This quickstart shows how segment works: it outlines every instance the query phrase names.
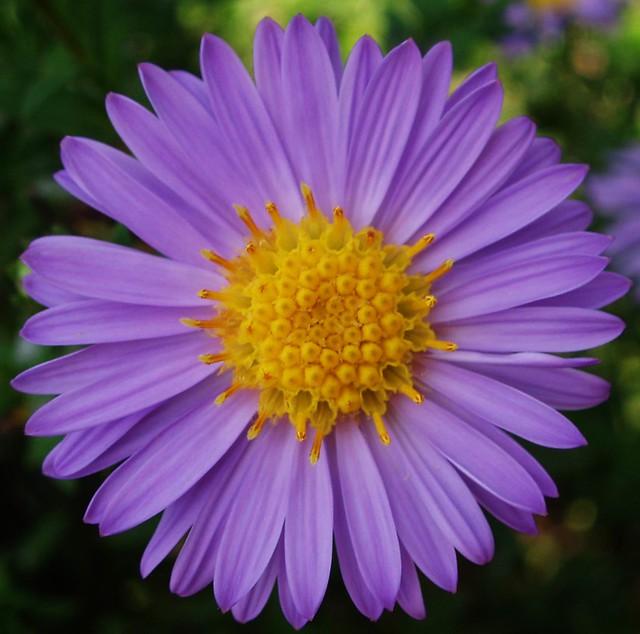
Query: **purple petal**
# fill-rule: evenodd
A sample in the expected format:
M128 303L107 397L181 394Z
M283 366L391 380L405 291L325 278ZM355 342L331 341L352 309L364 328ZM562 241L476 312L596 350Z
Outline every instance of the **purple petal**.
M421 89L421 60L418 48L412 41L407 41L389 53L369 82L355 126L346 166L345 203L351 222L358 226L368 224L381 203L401 157L415 116Z
M445 112L449 111L475 91L493 82L497 79L497 65L494 63L489 63L470 74L451 95L447 102Z
M281 607L284 615L287 620L294 629L299 630L307 623L307 619L299 612L295 603L294 603L288 578L282 544L279 544L277 552L279 561L278 580L278 591Z
M200 263L199 250L209 246L206 241L177 208L166 202L166 196L149 182L145 182L139 174L141 167L137 161L102 144L86 139L66 137L61 144L61 157L67 172L89 195L97 200L104 211L113 219L122 223L148 244L160 252L176 260L193 263ZM180 241L174 238L180 234Z
M278 124L282 118L284 109L281 70L282 51L284 36L283 28L270 18L265 18L258 24L255 35L253 64L256 86L264 104L272 120L279 129L283 126Z
M167 355L177 354L182 348L196 344L202 345L202 335L195 332L191 332L186 335L177 336L169 339L154 339L112 344L98 344L31 368L16 377L12 382L12 386L17 390L33 394L59 394L101 381L121 372L123 366L140 372L149 360L154 364L167 362ZM137 360L136 365L132 366L133 360Z
M430 49L422 61L422 88L418 108L407 144L403 162L414 164L425 147L430 135L434 131L442 116L450 85L453 62L451 43L445 41L437 44Z
M330 476L327 460L320 460L314 467L310 464L308 455L312 444L308 441L297 445L295 461L291 476L292 482L284 533L284 548L288 585L295 605L299 613L309 620L313 618L319 607L326 590L331 566L333 525L333 501Z
M416 564L435 584L448 591L454 592L457 584L457 563L452 541L438 521L433 519L433 499L399 445L393 437L391 445L383 446L370 423L365 426L369 447L375 458L385 486L398 536L402 545ZM393 430L389 424L389 431L393 434Z
M220 287L224 282L217 272L195 267L125 247L87 238L66 236L52 236L34 240L22 257L23 262L39 275L52 283L72 292L89 297L133 304L141 304L157 306L203 306L204 302L198 295L199 290Z
M587 256L564 256L559 257L532 259L461 284L451 289L438 293L439 303L432 313L433 324L496 312L569 291L579 287L593 279L604 269L608 262L607 258Z
M486 246L481 252L483 254L521 246L529 242L561 233L584 232L589 226L593 219L593 214L587 205L581 201L571 200L566 200L553 208L526 226L503 238Z
M134 454L153 441L160 433L190 412L204 401L211 402L211 394L218 394L220 390L220 379L218 374L207 378L194 386L175 396L164 401L156 406L137 424L120 438L109 448L85 468L73 474L73 477L83 477L114 465Z
M220 250L223 244L219 234L222 229L228 237L233 237L240 241L242 237L239 223L232 222L233 217L225 207L224 201L203 177L197 166L177 142L162 123L145 108L133 101L120 95L110 94L107 98L107 111L114 127L128 147L153 174L192 206L194 211L189 217L214 249Z
M494 543L492 534L486 519L454 467L427 443L423 442L417 443L416 437L406 425L399 421L394 424L394 439L397 443L407 465L411 464L416 479L420 480L424 488L426 505L433 518L457 550L468 559L478 564L485 563L492 558L494 551Z
M337 93L334 73L326 47L312 25L303 16L298 15L289 24L285 32L282 63L283 91L287 130L295 130L295 135L288 133L285 141L291 158L297 169L296 177L310 186L320 209L330 210L338 203L335 172L338 123Z
M59 287L51 283L38 274L32 272L23 277L21 281L23 287L29 296L42 305L47 307L51 307L70 302L76 302L82 300L82 296Z
M454 273L444 278L439 284L440 293L442 294L461 285L477 281L477 279L487 277L521 264L528 262L535 267L540 259L559 258L569 253L573 256L582 255L597 256L611 243L611 238L600 234L581 232L571 232L546 237L506 249L494 250L489 248L457 264Z
M493 515L502 522L513 529L523 533L533 535L537 533L537 527L532 514L526 511L512 506L488 492L469 479L465 478L467 484L480 503Z
M345 511L345 503L342 496L340 481L340 477L337 470L335 451L335 434L331 434L325 441L333 486L334 508L334 531L336 550L339 562L339 566L343 581L350 596L359 611L373 621L377 620L382 613L384 607L379 599L367 588L357 562L350 531L348 526Z
M579 288L564 294L551 298L547 298L536 303L535 306L566 306L596 309L603 307L617 300L626 294L632 286L632 282L623 276L613 272L604 271L590 282Z
M544 368L551 367L584 367L598 364L600 360L590 357L559 357L554 355L534 352L525 352L509 354L478 352L462 350L456 350L455 363L472 364L478 363L483 364L512 365L526 367L540 367ZM448 352L434 351L429 355L436 360L449 362L453 359Z
M213 308L175 308L116 303L99 300L81 300L40 312L27 321L20 334L29 341L43 345L78 345L96 343L139 340L187 333L186 326L179 321L188 313L189 317L206 320L214 314Z
M398 420L410 425L414 442L427 442L445 457L460 471L501 499L517 507L541 514L546 513L544 498L535 482L522 466L505 451L471 426L450 412L431 401L425 401L418 409L405 398L396 403L395 410Z
M289 498L289 490L293 468L295 441L292 428L284 422L263 431L260 437L251 443L257 447L251 455L247 454L238 469L243 476L221 537L214 572L214 589L216 600L223 611L229 609L250 591L261 576L268 563L281 535Z
M616 316L590 309L567 307L546 307L539 306L514 308L505 311L435 326L440 339L455 341L460 348L479 351L496 352L517 352L523 350L534 352L570 352L595 347L612 340L624 330L624 323Z
M156 354L139 357L125 357L125 365L110 367L110 373L94 384L82 385L52 400L35 412L27 423L25 433L38 436L57 435L109 422L158 403L185 390L213 373L216 369L200 362L197 357L210 346L211 338L201 332L188 335L164 338L165 345L156 350ZM123 372L125 366L128 372Z
M420 620L426 618L426 612L420 584L415 565L405 549L401 546L401 551L402 571L401 582L397 598L397 602L403 610L413 618Z
M333 433L336 437L336 458L339 475L339 482L344 502L346 520L356 560L366 586L389 610L393 608L400 583L401 571L400 553L394 520L380 472L374 461L366 442L356 423L345 422L335 427Z
M552 139L543 137L539 137L534 140L531 146L518 167L512 174L506 185L510 185L539 171L558 164L561 158L561 150L558 144Z
M250 591L237 603L231 609L234 618L241 623L245 623L250 621L257 617L263 609L273 590L276 576L279 566L280 555L277 548L270 561L261 577Z
M164 511L152 537L144 551L140 565L141 574L144 579L154 570L161 561L165 559L194 523L203 506L212 486L213 479L218 475L213 469L185 493L169 505Z
M509 121L495 130L477 160L453 192L426 222L422 224L414 234L414 238L428 231L438 235L445 233L471 213L476 205L482 203L502 185L506 177L519 161L529 145L535 133L535 127L530 120L523 117Z
M67 170L60 170L54 174L54 180L72 196L76 198L88 206L99 211L105 215L109 216L109 213L104 205L102 205L84 190L72 177Z
M133 427L148 413L150 409L145 409L112 422L108 425L104 425L71 433L64 438L48 455L43 465L43 472L50 477L63 478L73 477L75 473L85 468L110 447Z
M145 521L161 511L195 485L198 480L205 475L226 452L245 427L257 408L256 395L244 394L233 404L218 408L209 399L203 402L189 413L164 430L151 442L131 457L110 475L94 496L87 510L85 521L100 524L100 531L103 536L124 531Z
M544 170L520 181L502 190L474 212L470 217L444 236L430 247L429 254L431 261L438 262L449 258L460 259L514 232L532 222L560 203L580 184L586 173L586 167L578 165L561 165Z
M360 111L363 106L365 92L372 77L383 60L383 56L377 43L370 36L363 36L353 47L346 64L339 94L339 139L342 149L341 155L346 158L350 149Z
M445 115L434 131L427 139L414 164L404 164L396 173L382 207L388 220L382 228L390 242L406 242L446 199L458 185L472 166L485 146L499 117L502 100L502 87L497 83L493 83L477 91Z
M169 71L169 75L176 80L194 97L202 104L204 108L211 112L211 105L208 98L208 94L204 83L201 78L189 72L181 70Z
M556 409L569 410L577 410L591 408L603 402L609 397L610 387L606 381L594 375L569 368L540 368L509 366L486 365L477 364L472 367L473 370L484 374L524 392Z
M285 214L299 202L299 184L293 176L289 163L272 122L252 80L244 66L231 47L221 39L211 35L205 35L202 40L200 61L204 79L209 91L213 111L225 142L242 160L243 172L255 188L259 206L255 211L261 210L267 201L272 200L278 204ZM255 201L242 199L244 193L240 191L236 202L250 205Z
M339 88L340 86L343 68L339 44L336 31L332 21L325 17L320 17L315 24L315 28L327 49L335 75L336 81L336 87Z
M584 438L571 422L555 410L522 392L482 375L457 367L453 364L430 361L421 374L422 379L431 387L462 407L503 429L537 444L550 447L569 448L586 444Z
M541 465L513 438L481 417L459 406L454 402L437 394L432 394L431 399L473 427L508 454L528 472L544 495L548 497L557 497L558 492L554 482Z
M225 143L221 132L210 111L206 108L178 81L168 73L151 64L146 63L139 66L141 79L150 101L159 117L181 147L198 167L198 173L212 176L205 181L208 187L215 188L217 206L227 205L230 213L232 203L241 202L228 197L228 192L240 192L247 197L246 204L254 204L259 208L266 202L256 195L251 180L238 176L241 172L236 156Z
M171 591L181 596L188 596L194 594L213 582L215 563L221 537L231 506L235 503L236 495L245 471L237 467L247 454L254 456L255 446L247 444L246 437L239 437L232 447L213 468L209 487L201 509L177 558L171 574L170 585Z

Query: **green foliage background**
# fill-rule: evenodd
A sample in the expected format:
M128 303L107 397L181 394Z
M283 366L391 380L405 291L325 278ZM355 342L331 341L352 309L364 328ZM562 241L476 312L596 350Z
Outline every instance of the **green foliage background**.
M7 381L20 370L52 357L54 352L26 344L15 335L25 319L39 309L21 290L19 255L33 238L48 234L77 234L128 243L128 233L62 192L50 177L59 168L58 143L64 135L82 135L119 145L104 111L104 94L113 90L145 102L134 65L141 60L196 72L200 34L207 29L228 39L250 65L252 32L260 18L268 14L283 23L300 10L312 19L324 14L334 19L345 51L366 31L375 36L386 50L410 36L424 49L442 38L453 41L457 81L475 67L497 58L506 90L506 116L527 113L536 120L542 133L556 137L564 149L566 159L604 167L608 150L640 137L640 4L633 0L619 27L606 34L575 27L564 40L519 59L504 58L497 43L505 33L500 18L505 2L470 0L306 0L4 0L0 5L0 252L0 475L2 518L0 522L0 633L15 634L50 632L122 633L133 632L276 632L289 630L274 596L256 622L242 627L218 610L209 590L187 600L168 592L169 562L144 581L139 578L138 561L153 525L101 540L95 527L82 524L83 511L103 476L60 482L42 477L39 466L55 440L24 438L21 426L42 400L12 392ZM549 501L549 515L538 522L540 533L535 539L518 535L495 522L496 556L490 564L480 569L461 559L459 592L452 596L424 582L428 621L415 623L399 610L372 624L358 614L347 596L335 566L324 605L306 631L437 632L509 633L516 632L640 632L640 347L638 309L628 297L612 308L626 319L629 327L619 341L595 353L604 359L596 371L614 384L610 401L596 409L572 415L591 443L587 448L568 452L534 449L559 485L561 498Z

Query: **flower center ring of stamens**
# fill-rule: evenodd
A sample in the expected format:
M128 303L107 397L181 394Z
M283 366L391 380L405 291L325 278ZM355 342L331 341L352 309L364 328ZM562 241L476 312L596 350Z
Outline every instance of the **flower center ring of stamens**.
M406 272L414 257L435 239L431 233L409 246L384 245L382 232L368 226L355 233L341 208L335 207L331 223L316 206L310 188L302 186L307 212L298 224L282 218L273 202L266 205L274 226L269 232L259 228L246 208L236 206L237 213L252 234L244 253L229 261L208 250L202 254L221 268L229 284L221 291L201 290L200 297L217 302L217 315L208 321L183 319L184 324L208 330L223 343L223 352L199 357L206 364L220 363L234 374L231 386L216 398L218 405L241 388L261 390L257 418L247 433L250 439L257 436L267 420L287 416L295 428L298 440L305 439L308 425L316 431L310 457L313 464L318 460L322 441L342 416L362 412L372 419L383 444L390 441L383 419L391 394L400 393L420 404L424 397L414 388L410 365L414 354L430 349L455 351L455 343L438 340L427 319L437 300L431 293L431 284L451 268L452 259L425 275Z

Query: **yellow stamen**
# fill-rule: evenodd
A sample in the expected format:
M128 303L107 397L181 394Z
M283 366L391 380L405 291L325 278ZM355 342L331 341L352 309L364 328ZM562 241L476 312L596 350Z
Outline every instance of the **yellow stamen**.
M373 420L380 439L381 443L385 445L389 445L391 440L388 433L381 415L377 412L374 412L372 415Z
M275 203L271 202L266 202L266 209L274 224L276 228L281 230L285 227L284 221Z
M424 297L424 301L426 305L430 308L434 308L438 301L436 297L432 295L428 295Z
M438 279L448 272L452 268L454 261L453 259L449 259L444 262L438 267L426 275L424 277L425 282L430 283Z
M259 240L264 238L265 234L257 225L253 219L249 211L246 207L235 204L234 203L234 207L240 218L245 224L249 229L251 233L255 238Z
M449 341L443 341L432 339L424 342L424 345L429 348L450 352L457 350L457 344L453 342Z
M424 401L424 396L413 388L413 387L406 384L402 384L398 389L399 392L411 399L414 403L418 404L422 404Z
M198 292L198 296L203 299L214 300L222 302L233 302L234 296L230 293L209 290L207 289L203 289Z
M269 417L265 412L259 412L257 419L249 429L247 435L248 440L252 440L256 438L260 433Z
M208 365L214 364L219 362L226 361L234 357L230 352L223 352L225 353L209 354L203 354L198 357L200 361Z
M306 436L306 425L305 421L298 421L295 426L296 430L296 436L297 440L301 442L305 440Z
M237 268L237 266L231 262L223 258L211 250L205 249L201 249L200 252L203 257L208 260L232 272L234 272Z
M320 454L324 435L320 430L316 430L316 434L315 436L310 454L310 461L312 465L315 465L318 461Z
M218 328L224 326L226 321L220 318L216 318L209 320L202 320L187 318L181 318L180 321L186 326L197 328L210 329L214 328Z
M301 185L301 189L309 215L312 218L317 217L319 214L312 191L307 184L303 183Z
M408 255L412 258L419 253L428 247L435 239L435 234L431 233L423 236L414 244L408 247Z
M216 405L220 405L224 403L228 398L232 396L244 386L240 383L233 382L230 387L225 390L216 397L215 401L214 401Z

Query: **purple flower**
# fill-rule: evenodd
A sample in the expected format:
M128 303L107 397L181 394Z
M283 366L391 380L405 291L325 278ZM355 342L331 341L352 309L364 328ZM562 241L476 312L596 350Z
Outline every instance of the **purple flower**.
M361 38L343 68L332 23L323 18L314 26L299 15L283 30L270 19L259 24L255 42L255 83L227 44L212 35L203 37L201 59L203 79L142 64L139 73L156 115L121 95L107 97L109 118L134 157L88 139L65 138L58 182L75 196L124 225L161 255L78 237L49 237L36 240L22 257L32 271L24 280L30 295L49 308L28 320L22 335L42 345L84 345L89 347L26 371L13 381L17 390L60 395L32 415L25 430L35 436L66 435L45 461L44 473L57 478L78 478L119 463L92 499L85 518L107 536L163 514L140 564L145 577L187 536L173 567L171 590L187 596L212 583L218 605L244 622L260 613L276 581L285 617L297 628L314 617L327 587L334 540L344 583L358 609L373 620L397 604L417 619L425 615L416 567L446 591L457 588L456 551L477 564L493 557L493 538L482 508L517 530L535 533L533 514L545 514L545 497L558 495L550 476L513 436L551 448L583 446L583 435L558 410L586 409L608 398L608 384L578 369L596 363L592 358L555 356L607 343L623 330L620 319L597 310L627 292L627 281L604 270L610 238L585 231L592 217L585 203L565 200L587 173L583 165L559 165L560 151L552 140L536 137L533 122L519 117L498 127L503 95L494 64L479 69L448 97L452 65L449 43L437 44L424 58L411 40L383 55L372 38Z
M548 41L557 39L571 23L576 23L586 26L604 29L614 26L627 0L516 0L507 6L504 16L505 22L512 32L504 41L505 49L512 54L521 54L528 51L540 41Z
M637 281L640 274L640 145L634 145L612 154L608 170L602 174L591 176L587 184L587 191L595 206L606 214L610 221L609 230L617 237L610 250L617 268Z

